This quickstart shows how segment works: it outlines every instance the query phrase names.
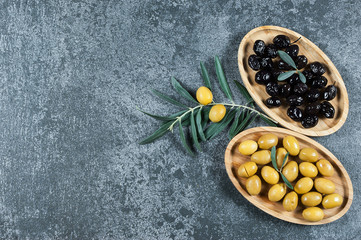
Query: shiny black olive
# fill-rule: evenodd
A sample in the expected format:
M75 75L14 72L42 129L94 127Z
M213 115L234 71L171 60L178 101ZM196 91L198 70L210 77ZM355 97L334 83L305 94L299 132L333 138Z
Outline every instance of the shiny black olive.
M305 68L307 64L307 61L308 63L307 57L304 56L304 55L300 55L296 57L295 60L296 65L297 69L300 69L298 70Z
M317 125L318 121L318 117L315 115L308 115L304 117L301 122L302 126L306 128L311 128Z
M311 89L306 93L305 97L307 101L311 103L311 102L315 102L316 101L320 98L320 94L319 90L315 89L311 88L313 89Z
M307 83L310 83L312 78L314 77L312 72L309 70L305 70L302 72L305 77L306 77Z
M319 62L314 62L310 64L310 69L313 74L319 76L323 75L326 71L325 67Z
M301 121L303 114L301 109L297 107L293 106L292 105L289 109L288 107L287 114L288 116L295 121Z
M277 80L278 76L282 73L285 73L283 71L276 69L272 69L271 74L272 74L272 78L275 80Z
M293 58L294 58L298 55L299 49L298 45L291 45L289 46L285 49L285 51L286 53Z
M314 103L309 103L305 108L304 113L310 115L315 115L319 113L317 112L319 112L321 108L321 104L318 102L312 102Z
M337 94L337 89L334 85L330 85L329 87L328 85L322 95L323 99L326 100L330 101L331 100L335 98Z
M285 48L290 45L290 40L288 36L282 35L277 35L273 40L273 42L277 48L282 49L280 48Z
M331 103L330 103L326 101L321 103L321 107L320 111L321 115L322 115L327 118L333 118L335 114L335 110Z
M294 74L289 78L288 79L288 83L292 85L293 86L297 84L298 83L302 83L300 79L298 74L294 73L296 74Z
M292 67L282 60L281 60L277 62L276 65L278 69L283 70L291 70L292 68Z
M317 76L312 80L311 87L316 88L323 88L327 85L328 79L323 76Z
M275 58L278 56L277 52L277 48L274 44L270 44L266 46L265 53L264 53L266 57Z
M305 83L299 82L300 83L296 83L293 88L293 92L297 95L303 96L301 95L303 95L307 92L308 88L308 87Z
M264 52L265 52L266 45L263 40L259 40L255 41L253 48L254 52L259 56L264 56Z
M259 56L252 54L254 55L250 55L250 57L248 59L248 63L251 68L256 71L260 69L261 67L260 61L260 57L257 57Z
M266 106L270 108L275 107L279 107L281 104L281 100L277 97L274 96L269 98L266 101Z
M260 71L256 73L255 77L255 81L259 84L261 84L265 85L272 80L272 76L270 72L266 70L260 70Z
M277 96L279 91L279 87L278 83L274 82L269 82L268 84L267 82L266 88L266 92L271 96Z
M281 97L285 97L285 98L289 96L291 93L291 85L287 83L287 84L280 85L279 88L279 96Z
M273 67L273 63L271 59L272 58L263 58L260 60L261 68L268 69L274 68Z
M291 106L301 106L304 102L304 100L302 96L292 95L287 98L287 103Z

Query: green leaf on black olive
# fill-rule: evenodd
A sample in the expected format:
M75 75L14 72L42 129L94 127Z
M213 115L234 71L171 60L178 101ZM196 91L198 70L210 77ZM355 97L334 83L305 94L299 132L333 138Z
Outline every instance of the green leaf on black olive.
M286 52L279 50L277 52L281 59L285 62L290 66L297 70L297 69L296 65L294 61Z
M299 76L300 80L304 83L306 83L306 78L302 72L298 71Z
M293 75L293 74L297 72L294 70L292 71L285 72L280 74L277 78L278 81L283 81L287 79Z

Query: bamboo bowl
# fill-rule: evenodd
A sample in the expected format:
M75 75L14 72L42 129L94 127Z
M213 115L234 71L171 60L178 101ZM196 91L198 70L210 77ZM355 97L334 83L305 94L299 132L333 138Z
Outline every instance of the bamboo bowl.
M335 221L343 216L351 206L353 198L353 190L352 183L346 170L337 158L328 150L320 144L310 138L287 129L272 127L255 127L242 132L233 138L228 145L225 154L225 162L226 170L230 179L239 192L250 202L257 207L267 213L275 217L292 223L306 225L319 225L329 223ZM279 147L282 143L282 138L288 135L294 136L299 142L301 149L305 147L311 147L317 150L319 154L319 158L323 158L328 160L333 165L335 172L332 177L326 177L324 178L334 181L336 188L335 192L344 197L343 204L339 207L328 209L323 209L325 216L323 220L316 222L312 222L305 220L302 216L302 212L305 208L302 204L300 199L301 195L299 195L299 206L292 212L285 211L282 204L282 200L278 202L270 202L267 195L270 185L263 180L262 181L262 189L260 194L256 196L251 196L247 191L245 186L246 178L237 177L237 168L243 163L250 161L250 156L246 156L239 153L238 148L239 144L246 140L252 140L257 141L259 137L268 133L275 134L279 139ZM260 175L261 168L260 165L256 174L262 179ZM296 157L290 156L290 160L301 161ZM300 173L299 176L292 184L294 185L301 175ZM283 182L281 178L279 182ZM287 192L291 192L289 188Z
M342 78L334 65L328 57L312 42L303 36L295 32L285 28L274 26L262 26L252 30L246 34L240 44L238 52L238 63L241 76L245 86L254 100L267 115L268 115L280 123L279 124L287 128L309 136L325 136L333 133L340 129L346 120L349 109L349 104L347 91ZM328 80L328 85L329 85L335 82L338 92L337 97L329 102L335 107L335 115L333 119L323 118L319 118L318 124L312 128L304 128L301 123L293 120L287 116L287 111L288 107L284 103L278 108L269 108L264 104L265 100L269 97L265 90L265 86L257 84L255 81L255 77L256 71L252 70L248 65L248 59L250 55L254 54L253 49L254 42L259 39L263 40L267 44L272 43L273 38L280 34L288 36L292 42L301 37L301 39L296 43L299 47L299 55L305 55L308 59L308 64L317 61L323 63L326 68L326 72L324 75Z

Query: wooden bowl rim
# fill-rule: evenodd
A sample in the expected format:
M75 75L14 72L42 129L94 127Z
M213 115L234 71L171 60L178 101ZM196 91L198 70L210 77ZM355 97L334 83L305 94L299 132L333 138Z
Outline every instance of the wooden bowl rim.
M349 110L349 103L347 90L343 80L336 67L324 52L317 46L311 41L302 35L296 32L289 29L277 26L267 25L265 26L261 26L253 29L246 34L242 40L239 46L238 53L238 63L240 74L242 78L244 84L247 89L252 97L260 108L268 115L274 119L280 124L285 127L292 130L296 131L301 132L305 135L310 136L324 136L329 135L335 132L341 128L345 122L347 118ZM309 129L296 126L292 120L287 121L280 117L276 114L269 108L265 105L260 97L252 91L249 90L253 88L251 85L248 77L246 72L243 67L243 60L244 54L243 52L244 46L248 41L248 40L254 33L263 30L275 30L284 32L287 34L299 37L302 37L302 41L303 41L317 52L323 59L327 63L328 67L336 76L335 78L342 93L342 97L345 104L342 108L343 110L341 114L340 119L335 125L328 129L322 130L315 130L312 128Z
M343 216L349 209L352 203L353 197L353 188L351 180L346 170L338 159L325 147L319 143L312 139L308 137L288 129L281 128L275 127L255 127L244 131L235 136L229 143L226 149L225 154L225 165L227 173L231 181L238 191L251 203L258 208L276 218L293 223L297 224L306 225L320 225L329 223L337 220ZM290 135L308 142L309 143L327 154L334 164L338 166L342 173L345 177L346 181L345 183L349 193L347 197L347 202L343 209L335 215L324 219L318 222L311 222L304 220L283 215L269 208L262 204L262 202L248 194L245 189L243 189L237 179L234 175L232 169L232 162L231 151L234 145L240 139L246 135L256 133L261 131L274 132Z

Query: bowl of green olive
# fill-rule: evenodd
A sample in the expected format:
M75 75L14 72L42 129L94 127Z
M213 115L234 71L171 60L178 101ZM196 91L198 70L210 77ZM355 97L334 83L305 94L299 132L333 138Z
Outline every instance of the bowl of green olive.
M349 175L341 163L332 153L319 143L305 136L287 129L272 127L255 127L242 132L233 138L228 145L225 154L225 165L229 178L240 193L251 203L265 212L277 218L293 223L307 225L317 225L329 223L335 221L343 216L351 206L353 198L353 188Z

